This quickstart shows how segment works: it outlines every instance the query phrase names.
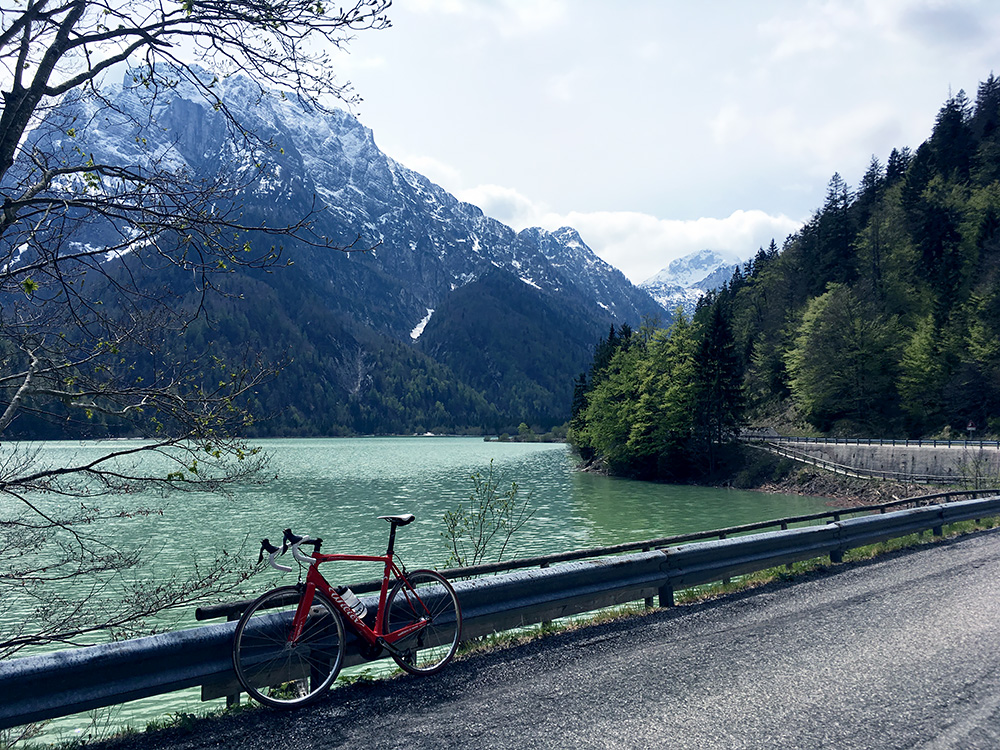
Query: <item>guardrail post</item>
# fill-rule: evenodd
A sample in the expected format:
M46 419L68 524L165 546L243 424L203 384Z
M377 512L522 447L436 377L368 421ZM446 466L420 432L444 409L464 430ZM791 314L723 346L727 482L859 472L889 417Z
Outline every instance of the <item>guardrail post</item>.
M731 578L726 577L722 581L723 585L729 585L731 582ZM727 538L727 534L722 533L720 534L719 535L719 539L722 540Z
M546 629L552 626L552 620L545 620L540 623L541 629ZM550 567L549 562L542 562L539 567L543 569Z
M788 522L782 522L780 527L782 531L786 531L788 528ZM785 564L786 570L790 572L793 570L793 564L789 562Z
M658 594L658 603L661 608L671 607L675 606L674 595L674 588L668 584L659 589Z
M646 610L654 608L654 597L646 597L644 600L644 606ZM649 552L651 548L648 546L642 548L641 552Z
M226 695L226 704L227 708L231 708L240 705L241 695L239 691L234 694ZM241 617L242 613L230 613L227 617L228 622L236 621L242 618Z
M844 554L843 550L832 550L830 553L830 557L831 563L836 564L842 563Z

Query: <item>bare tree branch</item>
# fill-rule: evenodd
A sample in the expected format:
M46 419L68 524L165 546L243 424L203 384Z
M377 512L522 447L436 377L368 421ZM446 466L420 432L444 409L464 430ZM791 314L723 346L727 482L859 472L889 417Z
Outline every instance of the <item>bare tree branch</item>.
M149 550L125 543L115 531L122 524L139 524L160 512L155 501L167 492L219 492L261 478L268 457L239 438L253 418L247 399L273 371L249 352L219 358L184 347L184 333L199 326L216 299L224 298L231 272L268 270L282 263L282 241L347 251L313 229L322 207L315 205L284 224L243 217L244 200L266 174L274 145L227 106L222 90L236 71L248 76L259 97L275 87L322 112L336 101L356 102L349 85L332 77L329 52L346 44L355 32L386 27L389 0L353 0L344 8L310 0L0 0L0 533L0 658L53 644L79 644L141 632L157 613L241 588L253 570L223 550L176 578L154 579L142 566ZM206 111L221 119L230 142L215 174L196 176L169 148L156 150L143 134L164 131L157 106L180 90L203 101ZM132 441L104 445L98 454L53 461L43 449L12 439L42 432L128 436ZM102 150L89 135L104 124L136 138ZM103 88L104 76L126 69L127 105Z

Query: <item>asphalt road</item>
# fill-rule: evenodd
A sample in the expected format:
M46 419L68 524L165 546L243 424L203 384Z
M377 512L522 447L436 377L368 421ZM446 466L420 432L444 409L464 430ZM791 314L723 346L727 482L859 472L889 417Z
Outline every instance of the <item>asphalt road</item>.
M140 736L116 748L262 748L714 748L1000 748L1000 533L987 532L862 564L846 565L787 584L774 584L756 591L553 636L521 646L459 660L439 675L421 678L406 677L336 690L318 705L294 712L254 711L199 724L193 733L172 731Z

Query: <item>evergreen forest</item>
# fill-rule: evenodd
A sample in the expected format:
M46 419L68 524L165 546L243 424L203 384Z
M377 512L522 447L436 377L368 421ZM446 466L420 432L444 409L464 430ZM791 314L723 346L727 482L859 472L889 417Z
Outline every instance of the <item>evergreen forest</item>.
M612 473L677 480L713 472L721 445L743 426L772 427L782 432L873 437L980 436L1000 433L1000 82L992 73L979 87L974 102L962 91L950 96L938 112L931 136L913 152L905 147L893 149L884 163L874 156L856 188L834 173L821 208L780 249L774 241L734 273L727 285L702 299L691 321L679 316L670 328L612 329L597 347L591 368L576 381L570 437L585 459L601 461Z

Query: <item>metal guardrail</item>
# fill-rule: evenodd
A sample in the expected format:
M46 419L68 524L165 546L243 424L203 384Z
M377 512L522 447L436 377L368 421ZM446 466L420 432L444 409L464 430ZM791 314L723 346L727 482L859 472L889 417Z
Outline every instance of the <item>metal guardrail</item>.
M944 475L935 475L910 472L900 472L881 469L877 470L849 466L803 452L783 447L777 443L767 442L752 445L774 455L814 466L840 475L866 479L881 479L908 483L927 484L948 484L963 480L962 476L954 474Z
M727 537L677 546L669 543L649 551L511 572L494 577L457 581L455 585L464 613L463 635L465 639L658 595L661 606L672 605L674 590L717 581L780 565L827 555L838 562L847 549L872 542L931 529L940 534L944 523L1000 515L1000 496L885 512L888 506L916 502L919 498L864 508L871 515L834 521L824 525L765 532L730 538L716 530L713 535ZM138 639L0 662L0 729L199 685L205 699L233 694L237 688L231 665L233 621ZM363 663L354 639L349 638L346 664ZM375 597L364 596L367 605L375 606ZM770 523L789 525L793 518ZM938 497L960 495L942 492Z
M1000 441L961 439L934 440L924 439L857 438L839 438L783 436L762 431L757 432L750 430L745 430L737 438L743 442L789 442L838 445L893 446L910 447L957 447L991 449L1000 449Z
M954 498L988 497L1000 494L1000 488L948 491L850 508L841 508L819 513L801 515L703 531L606 546L467 567L443 569L439 572L447 578L453 580L514 571L529 568L543 568L562 563L618 555L629 552L644 551L692 542L723 538L771 529L787 529L793 525L815 522L839 521L842 517L862 514L883 513L892 508L917 506L947 502ZM196 609L196 620L205 621L226 617L236 619L253 600L248 599L235 602L203 606ZM379 591L381 579L349 584L354 593L367 593Z

